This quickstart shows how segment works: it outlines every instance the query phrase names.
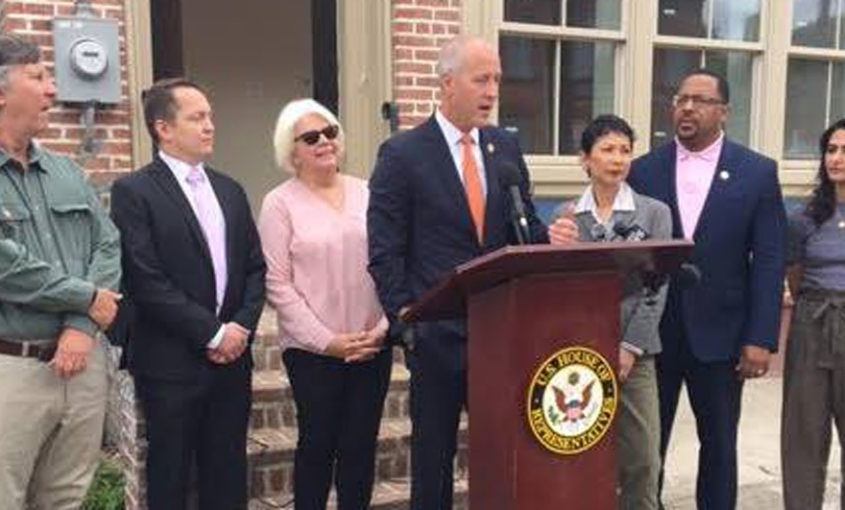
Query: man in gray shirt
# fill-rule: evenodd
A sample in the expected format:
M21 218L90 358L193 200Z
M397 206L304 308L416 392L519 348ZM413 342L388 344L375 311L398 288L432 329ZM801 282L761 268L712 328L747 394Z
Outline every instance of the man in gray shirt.
M107 391L105 359L100 332L113 321L120 296L114 292L120 280L119 237L95 193L85 181L81 169L69 159L49 153L32 140L47 127L48 113L55 96L54 81L41 62L38 47L22 38L4 36L0 38L0 504L4 510L31 508L58 510L79 508L95 471L101 441Z

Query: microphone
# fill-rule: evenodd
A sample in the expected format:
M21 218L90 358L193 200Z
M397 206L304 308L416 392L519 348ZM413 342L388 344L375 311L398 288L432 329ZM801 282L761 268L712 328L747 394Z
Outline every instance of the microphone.
M639 225L634 223L628 225L616 224L613 226L613 230L616 235L626 241L640 241L650 238L649 233L644 228Z
M518 244L523 245L531 242L529 227L525 211L525 205L523 201L519 186L522 181L520 173L516 166L512 163L508 162L503 162L499 168L499 181L501 186L507 189L511 200L511 215L515 230Z
M679 267L678 271L673 275L677 282L680 288L685 289L698 285L702 279L702 274L700 269L694 263L684 262Z

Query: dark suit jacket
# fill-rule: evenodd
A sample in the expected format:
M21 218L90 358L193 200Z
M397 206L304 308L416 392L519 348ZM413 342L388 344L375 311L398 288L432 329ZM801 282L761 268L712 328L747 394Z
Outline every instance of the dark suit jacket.
M225 217L228 273L227 287L219 315L215 314L216 302L214 273L210 253L200 226L188 201L171 171L164 162L157 157L151 164L115 182L111 194L113 218L121 233L123 256L124 287L135 308L129 343L129 368L135 374L168 379L197 379L221 368L206 359L206 345L224 322L234 321L254 332L263 307L265 266L259 240L245 193L238 183L227 176L206 167L208 177ZM240 359L226 367L251 367L250 349Z
M405 327L397 322L397 311L413 302L461 263L515 242L515 234L511 225L507 192L500 186L498 170L505 161L517 166L522 174L521 190L533 242L548 242L546 228L536 216L530 199L528 172L515 138L504 131L487 127L480 131L479 144L483 154L487 186L484 247L478 243L464 189L442 131L433 116L428 121L409 131L396 135L381 145L370 185L370 199L368 211L369 270L375 282L379 297L391 322L391 336L402 335ZM414 341L417 346L427 342L441 361L456 370L465 367L465 347L466 333L465 321L442 321L414 326Z
M682 289L673 282L670 287L666 310L660 327L665 353L670 354L681 345L680 332L685 333L695 357L702 362L726 361L736 358L744 345L757 345L775 351L777 347L783 289L786 221L775 162L726 138L709 193L693 236L695 244L693 262L700 269L702 277L698 285ZM636 191L662 201L670 206L673 219L673 238L683 238L676 193L676 146L674 140L634 161L629 181Z

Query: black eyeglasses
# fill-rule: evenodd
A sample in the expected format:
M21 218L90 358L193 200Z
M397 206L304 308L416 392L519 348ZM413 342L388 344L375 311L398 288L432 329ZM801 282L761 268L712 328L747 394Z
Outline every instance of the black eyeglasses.
M707 106L722 105L726 103L718 98L706 97L695 95L674 95L672 98L672 105L675 107L683 106L690 102L691 102L694 108L700 108L706 105Z
M318 143L322 134L328 140L333 140L339 135L339 127L336 125L329 125L321 130L313 130L307 131L294 138L294 141L301 141L310 146Z

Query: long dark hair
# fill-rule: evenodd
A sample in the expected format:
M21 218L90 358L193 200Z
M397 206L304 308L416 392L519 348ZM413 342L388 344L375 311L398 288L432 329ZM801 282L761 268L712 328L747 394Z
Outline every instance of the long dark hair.
M845 130L845 118L839 120L827 128L820 138L819 144L821 157L814 190L812 196L805 209L805 213L814 223L818 227L833 216L837 203L836 189L827 172L825 161L825 157L830 139L834 133L839 130Z

